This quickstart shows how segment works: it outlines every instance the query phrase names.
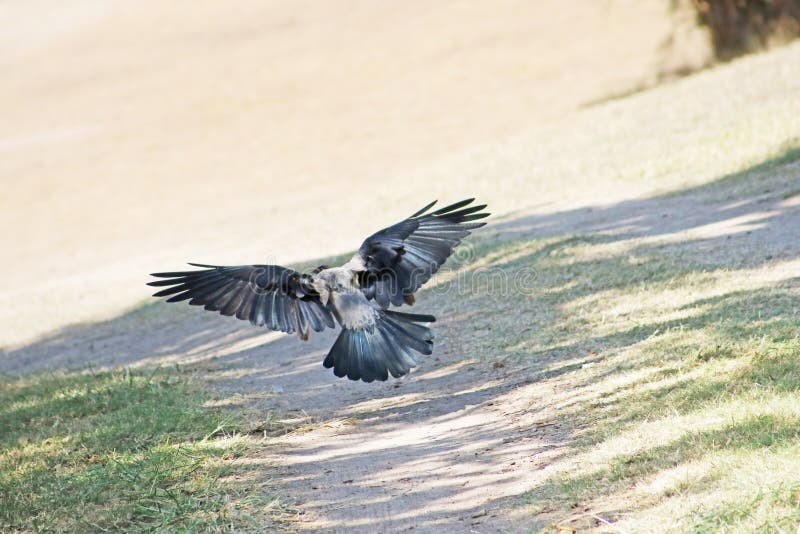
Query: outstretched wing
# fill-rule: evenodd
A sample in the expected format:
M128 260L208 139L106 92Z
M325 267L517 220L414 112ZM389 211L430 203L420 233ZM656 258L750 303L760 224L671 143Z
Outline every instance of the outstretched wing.
M334 327L333 315L321 302L317 293L311 286L309 277L291 269L272 265L216 266L189 263L203 270L155 273L151 275L162 279L147 284L155 287L168 286L152 295L156 297L169 296L167 303L188 300L190 305L204 306L205 310L218 311L223 315L250 321L253 325L266 326L270 329L290 333L297 332L303 340L308 338L309 328L319 332L328 327Z
M427 282L452 253L453 249L474 229L484 226L485 222L472 222L487 217L490 213L480 213L487 205L469 206L475 199L467 199L429 213L432 203L403 221L374 234L365 240L357 253L366 268L359 275L358 282L367 298L374 299L383 309L392 304L398 306L404 302L413 303L411 295Z

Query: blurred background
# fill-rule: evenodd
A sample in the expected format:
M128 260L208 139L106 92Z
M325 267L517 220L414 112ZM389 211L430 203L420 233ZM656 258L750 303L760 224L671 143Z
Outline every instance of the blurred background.
M650 192L675 189L714 178L669 167L633 177L624 162L668 149L670 138L693 135L691 125L732 109L717 109L714 103L753 90L754 81L739 77L686 107L673 97L657 98L621 112L614 101L746 53L783 44L800 33L800 1L612 0L460 2L290 1L213 1L31 0L0 2L0 168L3 277L0 289L0 347L8 350L62 326L115 316L147 299L147 272L180 268L185 261L216 263L293 262L353 250L367 234L409 214L436 197L449 202L473 195L488 203L497 220L520 213L617 200ZM756 109L750 119L769 121L771 116ZM660 132L650 145L646 132Z

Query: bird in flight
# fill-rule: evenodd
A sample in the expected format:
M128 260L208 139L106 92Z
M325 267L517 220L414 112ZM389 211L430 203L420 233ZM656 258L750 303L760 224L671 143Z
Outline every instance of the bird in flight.
M474 222L489 216L483 210L487 205L472 205L472 198L430 212L436 200L407 218L368 237L350 260L340 267L321 266L308 274L277 265L220 266L189 263L200 270L153 273L160 280L149 282L149 286L164 287L152 296L168 297L167 302L185 301L198 306L278 331L297 334L302 340L307 340L311 330L320 332L339 323L342 330L323 362L325 368L332 368L335 376L368 382L406 375L420 360L416 354L431 355L434 333L424 324L435 322L434 316L395 311L388 308L415 304L414 293L437 271L463 239L486 222Z

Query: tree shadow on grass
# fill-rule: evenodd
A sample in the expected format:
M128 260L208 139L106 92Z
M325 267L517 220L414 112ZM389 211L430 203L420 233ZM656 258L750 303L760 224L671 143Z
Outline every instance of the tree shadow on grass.
M731 174L713 182L652 197L624 201L605 206L587 207L539 215L516 217L493 224L492 229L507 240L517 236L560 237L578 234L604 238L610 241L622 241L634 238L663 236L672 234L679 238L672 243L666 243L663 248L723 248L738 249L743 253L757 249L761 254L751 258L742 253L726 260L733 267L739 267L737 260L753 265L781 257L796 257L800 228L797 224L799 207L796 200L800 192L799 168L800 147L791 146L775 157L750 168ZM715 236L715 226L721 223L728 225ZM692 236L692 230L706 230Z
M796 415L784 417L763 414L742 418L713 429L689 430L665 444L637 450L628 454L621 454L604 463L593 465L583 474L554 476L522 496L521 502L536 503L544 509L548 506L565 508L563 498L574 508L581 510L592 510L590 503L602 501L604 497L615 494L629 494L635 483L641 491L652 494L647 497L651 506L664 498L668 498L678 493L707 493L715 482L727 474L731 467L723 467L713 460L721 453L730 454L782 447L800 440L800 419ZM674 483L651 489L647 487L657 474L670 471L693 462L701 462L707 458L714 467L707 472L702 471L691 480L684 478ZM570 513L561 523L564 528L582 529L598 526L596 519L579 513ZM622 520L630 508L605 506L601 512L604 519L614 522ZM745 515L748 508L747 503L740 503ZM672 521L677 524L685 518L675 517ZM786 526L795 524L775 518ZM687 515L692 511L684 510Z
M715 270L749 269L800 257L800 223L798 150L788 150L782 157L707 185L680 192L606 206L512 219L486 227L503 239L476 239L474 257L456 258L419 298L419 311L437 314L437 350L408 379L378 384L354 383L336 378L320 364L337 333L329 331L305 343L194 309L149 304L108 322L72 327L0 356L0 371L15 374L39 369L192 364L206 372L227 406L278 412L300 411L321 423L343 421L343 430L285 452L290 464L281 473L310 511L323 516L336 528L369 531L436 528L461 529L473 522L492 523L490 510L508 505L527 491L526 502L552 490L572 499L562 483L548 479L541 461L553 462L584 450L588 443L612 436L680 398L688 412L730 393L731 383L743 388L798 371L783 356L754 358L749 366L722 378L698 382L679 378L684 369L664 364L644 380L621 388L600 403L582 395L597 383L631 370L646 371L666 355L642 353L625 363L605 364L618 355L656 340L665 332L712 332L722 343L721 348L687 345L675 360L703 365L730 356L759 335L791 339L796 322L796 280L689 301L684 317L618 326L598 334L598 323L577 320L572 310L582 302L601 307L607 296L683 282ZM513 404L530 390L549 385L573 388L575 396L556 411L550 398L532 397L531 403ZM504 273L507 282L524 271L534 274L520 293L486 284L486 268ZM629 472L619 479L630 483L667 465L637 459L632 463L649 466L640 473ZM683 448L670 445L646 454L673 456ZM674 378L643 393L635 385ZM756 424L752 429L755 441L773 434ZM773 387L790 389L790 382L773 379ZM610 247L598 254L585 254L592 248ZM413 435L416 428L425 428L428 434ZM420 502L431 503L423 510L414 509ZM782 432L775 439L795 439ZM529 519L527 526L545 525Z
M582 406L565 407L568 415L587 429L591 421L603 434L624 429L628 424L657 415L682 415L706 406L729 400L749 391L767 390L778 393L793 393L800 390L800 361L795 357L800 351L800 325L797 311L774 305L784 300L798 305L800 292L793 291L791 281L788 287L771 287L745 291L734 291L714 298L697 300L694 304L705 307L704 313L685 319L661 323L650 328L665 331L678 327L683 331L704 330L710 334L710 342L689 343L670 354L645 347L638 356L634 356L588 378L579 384L586 387L629 370L648 369L653 371L639 380L615 387L613 391L592 405L591 417ZM696 377L691 371L702 366L736 359L739 364L712 376ZM583 436L588 443L596 443L598 436L588 432ZM658 385L641 391L643 384ZM638 336L637 344L651 337ZM770 306L768 314L759 312Z

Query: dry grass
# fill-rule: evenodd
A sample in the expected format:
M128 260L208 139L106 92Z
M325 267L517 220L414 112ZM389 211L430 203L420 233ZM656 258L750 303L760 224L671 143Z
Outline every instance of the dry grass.
M0 288L0 346L16 345L72 322L113 317L147 294L141 286L142 274L189 259L208 262L296 261L351 249L364 237L364 221L386 222L402 216L460 181L461 175L413 181L406 175L473 146L497 142L594 101L654 82L667 63L681 66L710 51L701 38L687 48L688 57L671 58L661 46L673 32L672 13L664 0L563 1L465 3L456 1L387 3L242 0L235 7L212 0L173 3L82 0L70 3L39 1L6 3L2 8L6 29L0 36L0 64L5 74L0 90L0 176L5 186L0 202L0 226L15 229L0 236L5 285ZM485 184L473 181L455 196L482 195L502 212L530 205L507 201ZM337 231L319 235L328 220L337 220ZM80 303L70 308L48 305L51 301ZM348 194L347 206L332 201L344 193ZM502 180L518 179L520 169Z

